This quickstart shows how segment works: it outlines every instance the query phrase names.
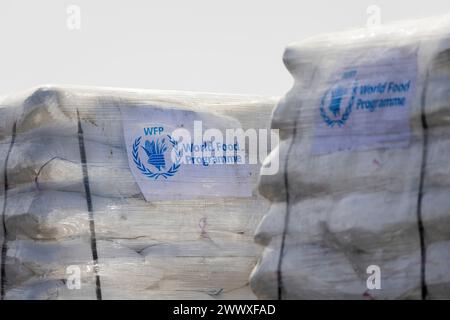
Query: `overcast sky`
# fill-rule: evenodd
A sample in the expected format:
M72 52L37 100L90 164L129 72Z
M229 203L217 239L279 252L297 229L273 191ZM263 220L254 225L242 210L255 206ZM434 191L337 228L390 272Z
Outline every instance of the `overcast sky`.
M85 0L0 0L0 94L6 94L40 84L66 84L126 87L272 95L280 96L289 90L292 80L281 60L285 46L291 42L319 33L366 25L367 17L366 10L369 5L376 4L381 10L381 22L440 14L450 12L450 0L431 0L414 2L410 0L381 0L377 1L355 0L314 0L310 1L290 0L267 1L263 0L166 0L162 1L142 0L113 1ZM67 21L73 29L73 14L67 14L67 8L71 5L77 5L81 11L80 30L69 30Z

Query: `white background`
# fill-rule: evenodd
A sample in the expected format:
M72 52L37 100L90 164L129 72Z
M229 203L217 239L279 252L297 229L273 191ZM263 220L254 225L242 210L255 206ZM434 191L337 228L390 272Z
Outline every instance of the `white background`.
M381 22L385 23L394 20L422 17L450 12L450 0L429 0L425 1L391 0L368 1L364 0L313 0L309 1L293 0L266 1L262 0L229 0L225 1L203 0L126 1L72 0L0 0L0 94L6 94L40 84L66 84L184 90L271 95L280 96L290 89L292 81L282 62L283 49L289 43L322 32L327 32L353 27L364 27L368 16L366 10L369 5L376 4L381 8ZM81 30L70 30L67 26L67 7L73 3L81 8Z

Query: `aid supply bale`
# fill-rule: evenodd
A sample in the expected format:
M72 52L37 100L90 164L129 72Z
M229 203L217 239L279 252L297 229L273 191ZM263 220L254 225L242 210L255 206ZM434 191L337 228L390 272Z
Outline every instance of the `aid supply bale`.
M296 81L292 89L281 101L273 114L272 127L280 130L281 144L267 159L268 164L279 155L281 171L275 176L261 176L259 190L273 204L256 231L255 240L266 247L251 277L251 287L259 298L302 299L449 299L450 267L448 256L450 198L446 196L450 180L448 163L450 68L450 17L446 16L318 36L290 46L285 51L284 62Z
M6 232L3 244L6 253L1 260L6 275L2 280L4 299L119 299L255 299L249 287L248 277L258 258L260 247L253 242L254 231L268 204L257 192L256 185L259 165L229 165L224 170L211 165L208 172L182 164L179 173L157 179L159 186L166 182L171 186L165 194L157 193L149 202L141 188L149 181L136 181L136 167L125 136L130 114L138 110L142 111L142 119L151 125L156 117L164 117L182 127L189 128L192 120L201 121L204 129L267 129L276 99L235 95L203 94L169 91L98 89L48 86L4 98L0 109L2 124L0 131L2 153L1 164L5 175L1 174L2 202L6 201L2 215ZM70 288L77 271L81 288ZM150 169L145 153L139 147L140 157ZM183 182L186 178L187 192L176 190ZM154 172L163 171L155 167Z

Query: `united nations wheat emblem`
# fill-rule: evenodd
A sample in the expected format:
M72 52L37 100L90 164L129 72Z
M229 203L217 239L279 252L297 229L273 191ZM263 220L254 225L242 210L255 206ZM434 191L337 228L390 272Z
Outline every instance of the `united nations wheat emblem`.
M146 140L144 144L141 148L147 156L147 163L156 169L153 171L142 162L139 155L139 148L141 144L142 136L137 137L134 141L132 151L132 155L133 161L137 168L141 173L149 178L156 180L160 177L162 177L166 179L175 175L179 171L181 164L182 151L178 147L178 142L173 139L170 135L167 135L168 141L164 138L153 140ZM169 146L171 146L175 156L175 160L170 167L166 171L167 163L166 155L169 151Z

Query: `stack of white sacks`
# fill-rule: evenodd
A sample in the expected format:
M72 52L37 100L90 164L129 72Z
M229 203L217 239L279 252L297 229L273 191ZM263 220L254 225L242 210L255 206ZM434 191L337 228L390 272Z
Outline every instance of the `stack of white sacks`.
M64 87L41 87L25 93L3 99L0 110L1 171L0 184L4 226L1 230L3 246L3 299L96 299L128 298L139 299L251 299L255 297L249 288L249 275L261 251L253 241L254 231L269 203L256 194L257 173L250 178L255 187L251 197L238 198L220 197L174 201L145 201L130 171L124 140L120 108L147 107L168 107L205 113L225 124L231 119L245 128L268 128L275 100L256 97L155 91L93 89ZM94 236L89 217L80 151L78 117L82 126L95 230ZM98 265L95 264L92 242L93 235L97 246ZM80 270L81 288L77 289L76 275Z
M295 85L279 104L274 112L272 127L281 129L279 148L266 158L267 163L280 156L281 170L276 176L261 176L259 191L273 203L257 230L256 241L266 247L262 257L251 276L251 287L259 298L304 299L431 299L450 298L450 45L450 16L318 36L288 47L284 56L285 63L295 80ZM363 94L362 87L398 80L403 78L411 80L406 104L399 106L391 101L388 107L369 110L360 107L369 94ZM373 92L371 97L401 97L408 89L405 81L405 86L390 95ZM348 89L334 105L331 99L339 97L338 84ZM333 76L342 73L341 79Z

